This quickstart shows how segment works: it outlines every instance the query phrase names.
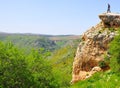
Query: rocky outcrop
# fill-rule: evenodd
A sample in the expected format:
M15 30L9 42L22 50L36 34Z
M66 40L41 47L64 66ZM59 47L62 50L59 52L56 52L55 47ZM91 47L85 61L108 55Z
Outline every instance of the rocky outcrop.
M80 80L83 80L90 77L93 74L98 71L100 71L104 68L100 68L99 63L102 61L104 61L104 55L108 55L108 52L107 51L109 47L108 44L109 44L112 39L113 41L114 35L115 37L116 32L115 28L120 26L119 23L120 22L119 15L117 15L117 16L111 13L105 13L107 14L103 14L99 15L99 16L102 21L103 22L101 22L95 26L91 28L86 32L83 34L82 39L82 43L81 41L77 49L73 64L72 79L72 81L70 82L74 83ZM110 24L109 27L108 26L108 24ZM110 27L111 27L113 28L108 28Z
M120 14L116 13L102 13L104 14L100 14L99 17L101 19L104 26L105 27L114 27L115 28L120 26Z

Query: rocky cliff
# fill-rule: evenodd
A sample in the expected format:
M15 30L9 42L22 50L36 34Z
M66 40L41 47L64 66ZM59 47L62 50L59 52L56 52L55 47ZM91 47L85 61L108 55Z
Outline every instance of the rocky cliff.
M113 41L113 39L116 34L116 28L119 27L120 27L120 14L110 13L102 13L104 14L100 14L99 17L101 20L101 22L95 26L92 27L82 35L82 43L81 41L77 49L73 64L72 79L72 81L70 82L74 83L80 80L83 80L90 77L93 74L98 71L104 70L105 69L109 69L109 65L105 65L107 66L103 68L102 69L99 65L100 62L103 61L104 61L104 57L105 55L109 55L109 52L106 51L109 49L108 43L109 44L112 39Z

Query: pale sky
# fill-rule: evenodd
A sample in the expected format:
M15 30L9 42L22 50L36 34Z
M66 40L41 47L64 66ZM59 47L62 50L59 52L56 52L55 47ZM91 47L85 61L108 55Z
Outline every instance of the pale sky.
M0 0L0 32L17 33L30 33L45 34L58 35L75 34L80 35L92 26L95 26L100 21L98 17L98 15L104 12L106 12L108 2L111 6L111 11L120 13L120 0Z

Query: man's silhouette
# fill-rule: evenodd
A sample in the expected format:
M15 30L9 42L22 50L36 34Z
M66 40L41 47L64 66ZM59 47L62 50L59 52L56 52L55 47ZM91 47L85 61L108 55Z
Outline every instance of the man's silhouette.
M110 4L108 4L107 14L108 13L112 12L110 10Z

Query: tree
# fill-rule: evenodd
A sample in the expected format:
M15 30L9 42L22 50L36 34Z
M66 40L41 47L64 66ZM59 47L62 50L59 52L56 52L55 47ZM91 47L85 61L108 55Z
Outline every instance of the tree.
M23 50L21 50L15 47L13 44L9 43L4 43L0 42L0 87L3 88L59 88L59 86L51 70L52 68L47 59L45 59L49 54L48 52L44 53L43 54L43 49L35 50L31 51L30 54L26 55Z
M34 77L35 82L37 83L37 87L40 88L59 88L59 86L52 72L52 68L50 64L47 60L47 59L44 58L48 56L48 52L47 52L43 54L42 50L37 51L39 50L33 50L30 55L29 54L28 60L30 60L31 66L30 64L31 71Z
M27 63L25 62L25 58L24 54L23 54L15 47L10 43L5 44L0 42L0 86L3 88L26 88L33 87L34 85L34 81L32 76L28 68L27 67Z

